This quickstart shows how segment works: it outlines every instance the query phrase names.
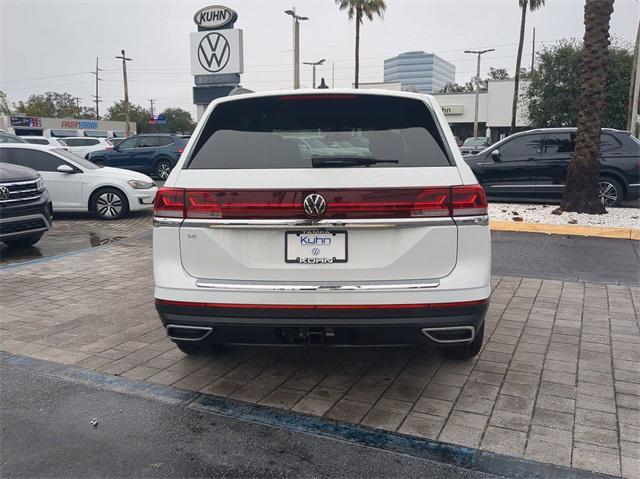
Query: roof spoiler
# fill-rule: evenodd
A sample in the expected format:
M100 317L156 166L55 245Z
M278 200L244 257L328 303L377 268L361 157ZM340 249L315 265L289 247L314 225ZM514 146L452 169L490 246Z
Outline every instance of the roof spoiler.
M237 95L255 93L254 91L248 89L241 86L238 86L234 88L229 92L228 96L233 96Z

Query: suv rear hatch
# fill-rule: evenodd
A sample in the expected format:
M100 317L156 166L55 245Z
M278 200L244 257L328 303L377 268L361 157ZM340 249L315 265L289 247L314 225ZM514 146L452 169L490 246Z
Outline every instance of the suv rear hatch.
M155 215L186 218L180 228L180 248L183 267L194 278L230 281L345 282L395 281L443 278L455 268L457 254L457 230L453 214L480 214L487 211L481 187L461 186L461 180L439 127L428 106L419 99L368 94L329 94L255 97L222 102L211 112L173 187L159 190Z

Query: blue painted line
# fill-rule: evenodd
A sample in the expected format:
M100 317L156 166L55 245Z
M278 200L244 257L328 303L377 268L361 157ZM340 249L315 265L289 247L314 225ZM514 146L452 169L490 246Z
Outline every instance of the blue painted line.
M146 383L72 366L67 366L19 355L9 355L2 362L44 373L60 379L161 401L199 411L286 430L349 442L475 471L515 479L605 479L613 476L539 462L392 432L378 430L364 426L336 422L295 412L180 389L173 387Z
M139 240L151 235L152 232L145 232L141 234L131 236L119 241L117 241L103 245L93 247L89 247L74 251L50 256L49 257L13 263L5 266L0 266L0 271L4 271L32 265L47 263L53 261L67 257L78 255L89 252L96 252L104 248L112 247L118 245L124 245L133 240Z

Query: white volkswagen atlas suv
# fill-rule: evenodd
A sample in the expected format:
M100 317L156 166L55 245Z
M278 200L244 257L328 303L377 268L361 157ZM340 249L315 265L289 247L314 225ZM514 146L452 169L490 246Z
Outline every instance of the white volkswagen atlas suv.
M231 96L213 101L203 116L177 165L156 195L153 244L156 307L169 338L184 352L192 355L216 344L365 345L432 344L444 348L452 357L474 357L481 348L490 288L491 247L485 193L461 155L439 105L431 96L408 93L355 90L294 91ZM322 148L302 151L297 138L317 138Z

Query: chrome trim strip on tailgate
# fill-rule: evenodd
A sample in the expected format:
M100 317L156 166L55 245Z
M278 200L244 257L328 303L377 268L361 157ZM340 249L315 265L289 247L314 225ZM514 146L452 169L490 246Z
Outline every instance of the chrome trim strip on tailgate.
M188 227L227 228L263 229L284 228L334 227L349 228L377 228L400 227L441 226L454 226L454 220L449 217L440 217L436 218L412 218L368 219L336 219L314 220L301 219L249 220L205 219L185 219L181 226Z
M439 280L421 280L409 282L395 282L391 283L371 282L357 284L353 283L345 283L341 284L331 283L320 283L312 284L301 283L281 284L277 283L221 282L216 280L196 279L196 287L222 291L251 292L333 292L348 291L352 292L357 291L367 292L378 291L410 291L437 288L440 284Z
M485 226L489 224L489 215L479 215L481 216L458 217L454 217L454 220L457 226L473 225L480 226Z

